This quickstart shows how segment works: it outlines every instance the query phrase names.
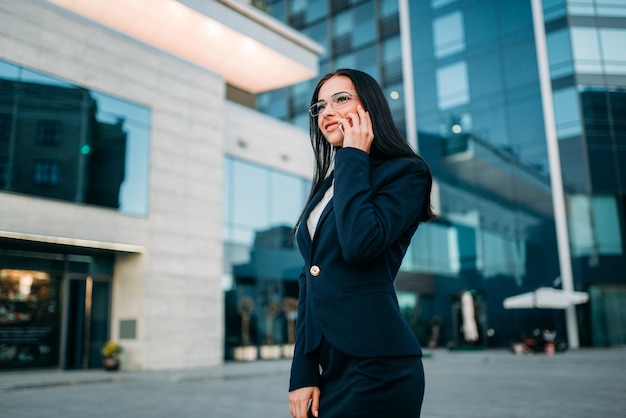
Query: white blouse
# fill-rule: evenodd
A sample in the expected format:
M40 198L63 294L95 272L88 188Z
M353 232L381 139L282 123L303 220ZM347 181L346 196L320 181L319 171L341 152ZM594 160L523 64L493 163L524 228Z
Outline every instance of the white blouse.
M330 186L318 204L312 210L309 215L307 219L307 226L311 239L313 239L316 229L318 223L322 213L325 208L333 196L334 190L334 179Z

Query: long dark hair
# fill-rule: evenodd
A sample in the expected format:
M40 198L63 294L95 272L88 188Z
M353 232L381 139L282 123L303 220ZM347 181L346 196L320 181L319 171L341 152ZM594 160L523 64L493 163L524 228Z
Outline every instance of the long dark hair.
M366 73L358 70L343 68L327 74L319 80L311 97L311 106L318 101L319 90L326 81L335 76L345 76L351 79L361 102L370 115L372 122L374 139L369 155L382 159L389 159L403 157L417 158L424 162L430 177L424 204L421 214L421 222L427 222L436 218L431 207L430 196L432 185L432 175L427 164L411 147L404 138L394 123L389 105L381 88L375 79ZM301 222L304 211L314 196L321 187L324 180L331 171L335 149L324 137L317 123L317 117L311 117L310 122L310 138L315 157L314 174L311 190L303 210L293 230L292 235Z

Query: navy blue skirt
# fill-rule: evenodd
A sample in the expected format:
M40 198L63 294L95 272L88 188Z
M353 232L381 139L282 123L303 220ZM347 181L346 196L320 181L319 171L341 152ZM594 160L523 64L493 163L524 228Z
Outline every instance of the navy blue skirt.
M419 418L425 389L424 371L421 356L411 356L366 358L351 357L334 349L324 338L318 350L321 369L320 398L319 418Z

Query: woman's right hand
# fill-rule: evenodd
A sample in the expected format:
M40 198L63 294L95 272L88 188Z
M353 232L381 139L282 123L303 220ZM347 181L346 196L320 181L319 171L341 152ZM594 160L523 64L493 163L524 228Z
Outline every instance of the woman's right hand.
M344 136L342 147L353 147L361 150L369 154L374 138L372 123L370 115L361 105L358 105L356 114L352 112L347 114L345 119L340 119L340 128Z
M319 413L319 407L320 389L316 386L312 386L310 387L305 387L293 390L289 394L290 412L293 418L307 418L308 416L309 403L311 403L311 410L314 417L318 417Z

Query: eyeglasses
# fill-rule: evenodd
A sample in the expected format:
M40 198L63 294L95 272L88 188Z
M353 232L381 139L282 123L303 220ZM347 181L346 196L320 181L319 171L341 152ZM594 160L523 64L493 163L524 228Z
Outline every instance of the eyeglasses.
M330 97L330 105L332 109L337 109L347 104L354 97L358 97L358 95L346 92L339 92ZM327 102L323 101L319 101L311 106L309 109L309 112L312 117L316 117L322 112L323 112L327 105Z

